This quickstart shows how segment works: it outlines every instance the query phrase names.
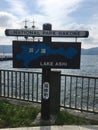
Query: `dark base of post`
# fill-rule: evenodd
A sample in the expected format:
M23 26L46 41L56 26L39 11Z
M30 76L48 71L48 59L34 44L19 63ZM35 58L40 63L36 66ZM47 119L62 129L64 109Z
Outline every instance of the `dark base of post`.
M44 120L49 120L51 115L56 115L60 110L60 83L61 81L60 76L60 72L54 71L52 71L48 69L43 69L43 76L42 80L43 78L43 82L42 85L44 82L48 82L49 84L49 98L47 100L43 99L43 85L42 88L42 97L41 112L41 119Z
M46 100L47 101L43 100L41 106L42 104L41 109L41 119L44 120L49 120L50 118L49 105L49 99L48 101Z
M61 72L59 71L51 71L50 76L50 114L53 115L57 115L58 112L59 114L60 108L60 90L61 76L60 77Z

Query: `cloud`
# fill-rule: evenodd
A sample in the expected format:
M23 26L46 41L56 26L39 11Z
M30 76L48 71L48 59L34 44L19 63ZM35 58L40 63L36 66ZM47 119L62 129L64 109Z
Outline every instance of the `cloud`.
M38 0L38 6L40 10L40 13L44 15L45 18L46 16L46 21L49 21L55 24L54 26L56 26L57 22L60 26L63 22L63 25L65 22L65 24L71 21L73 20L71 19L73 18L69 17L69 14L78 8L79 4L81 1L82 0L72 0L74 1L70 0L65 1L67 0L45 0L41 1L43 0Z
M69 14L76 10L79 6L79 5L82 0L67 0L69 1L63 0L36 0L36 3L31 1L30 3L27 3L30 1L26 0L24 1L22 0L5 0L9 3L10 7L9 9L10 13L18 17L20 21L20 16L22 21L26 19L32 20L32 22L34 18L40 26L42 22L42 24L45 23L51 23L53 24L53 28L55 29L59 28L63 29L65 25L72 22L73 20L73 18L68 16L70 15ZM34 7L35 4L36 12L34 8L28 8L28 4L31 7L30 4ZM32 10L32 14L30 10L30 9Z
M98 48L98 28L97 24L91 23L93 24L84 25L80 26L81 28L81 30L88 30L89 32L89 37L87 38L81 39L81 41L83 45L84 48L88 48L95 47L97 46Z
M9 11L10 13L11 11L11 13L21 17L23 16L27 16L28 14L27 9L26 11L26 6L28 5L26 5L24 0L6 0L6 3L7 1L10 6Z
M17 17L16 17L13 15L7 12L0 12L0 44L6 44L11 43L12 38L5 37L5 29L10 28L17 28L18 26L17 21Z
M90 34L88 38L84 39L79 39L80 43L82 41L84 46L90 45L89 46L89 47L93 45L96 46L94 45L98 46L97 44L98 38L97 33L98 35L98 27L97 29L98 21L98 17L97 13L93 13L93 11L92 11L95 6L93 5L92 4L96 4L96 8L97 8L98 3L97 5L96 2L91 1L93 2L88 6L89 2L89 0L87 2L84 0L35 0L37 1L29 0L4 0L8 3L5 5L7 5L1 13L0 11L0 28L1 26L0 33L0 40L3 35L4 37L4 29L9 28L23 28L24 25L23 22L26 18L29 21L27 25L30 27L32 26L32 23L31 23L34 19L36 27L39 27L36 29L42 29L42 25L45 23L50 23L52 24L52 28L56 30L88 30ZM92 15L91 16L88 12L88 8L85 7L87 7L89 7ZM3 38L2 38L3 40L5 39ZM64 39L65 41L67 40L65 39ZM74 41L72 38L71 41L73 40ZM85 11L86 13L84 14Z
M2 28L6 27L4 28L9 27L9 28L15 26L15 23L17 19L15 16L9 13L5 12L0 12L0 27Z

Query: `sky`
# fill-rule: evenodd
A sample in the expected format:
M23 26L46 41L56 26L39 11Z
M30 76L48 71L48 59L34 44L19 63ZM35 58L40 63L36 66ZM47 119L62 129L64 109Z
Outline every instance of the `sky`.
M15 40L15 37L9 37L5 36L5 29L20 29L24 27L24 22L25 20L29 21L27 23L28 28L31 28L34 20L35 22L36 29L42 30L42 27L44 23L48 23L52 24L52 29L55 30L85 30L89 31L89 37L87 38L78 38L77 40L78 42L82 42L82 48L87 48L98 47L98 0L0 0L0 44L3 45L7 44L11 45L12 44L12 40ZM56 41L69 41L73 42L76 40L73 38L66 38L58 39L57 37Z

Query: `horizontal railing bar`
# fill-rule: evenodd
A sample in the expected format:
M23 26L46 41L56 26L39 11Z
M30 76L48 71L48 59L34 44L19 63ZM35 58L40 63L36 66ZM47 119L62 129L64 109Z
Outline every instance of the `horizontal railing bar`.
M84 109L80 109L71 107L66 107L62 105L59 106L65 109L75 110L79 111L84 112L86 112L98 114L98 111L89 111L91 110L88 111Z
M98 80L98 76L91 76L79 75L73 74L75 75L67 74L61 74L61 76L73 77L86 78L96 79L97 78Z
M38 72L34 71L36 72L29 70L18 70L20 69L17 70L13 69L15 70L11 69L6 70L4 69L0 69L0 71L6 71L15 72L19 72L28 73L41 74L42 74L42 72Z
M13 69L7 69L9 70L4 69L0 69L0 71L8 71L13 72L11 71L16 72L20 72L29 73L42 74L42 72L32 71L31 69L29 70L21 70L17 69L19 70L15 69L17 70ZM69 74L61 74L61 76L75 77L85 78L89 78L96 79L97 78L98 80L98 76L91 76L85 75L81 75L73 74L75 75Z
M18 98L6 97L2 96L3 99L10 99L14 100L14 99L18 101L19 100L21 99L20 98ZM33 103L36 103L41 104L41 101L39 99L38 101L34 100L33 101ZM27 100L22 99L21 100L22 101L32 102L32 100L25 99Z

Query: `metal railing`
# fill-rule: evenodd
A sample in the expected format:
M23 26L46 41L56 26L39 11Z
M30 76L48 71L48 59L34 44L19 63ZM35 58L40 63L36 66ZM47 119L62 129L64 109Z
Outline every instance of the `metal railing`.
M8 98L12 98L21 100L25 100L35 102L39 102L40 104L41 100L41 86L42 74L37 72L20 71L10 70L1 70L0 73L0 96Z
M60 106L64 107L65 108L77 110L89 112L96 113L98 113L98 77L83 76L73 75L61 75L61 102Z
M67 75L61 74L61 81L60 100L60 107L77 110L95 113L98 113L98 77L83 76L73 75ZM0 70L0 96L2 97L16 99L20 100L24 100L34 102L41 103L42 82L42 73L36 72L23 71L15 70Z

